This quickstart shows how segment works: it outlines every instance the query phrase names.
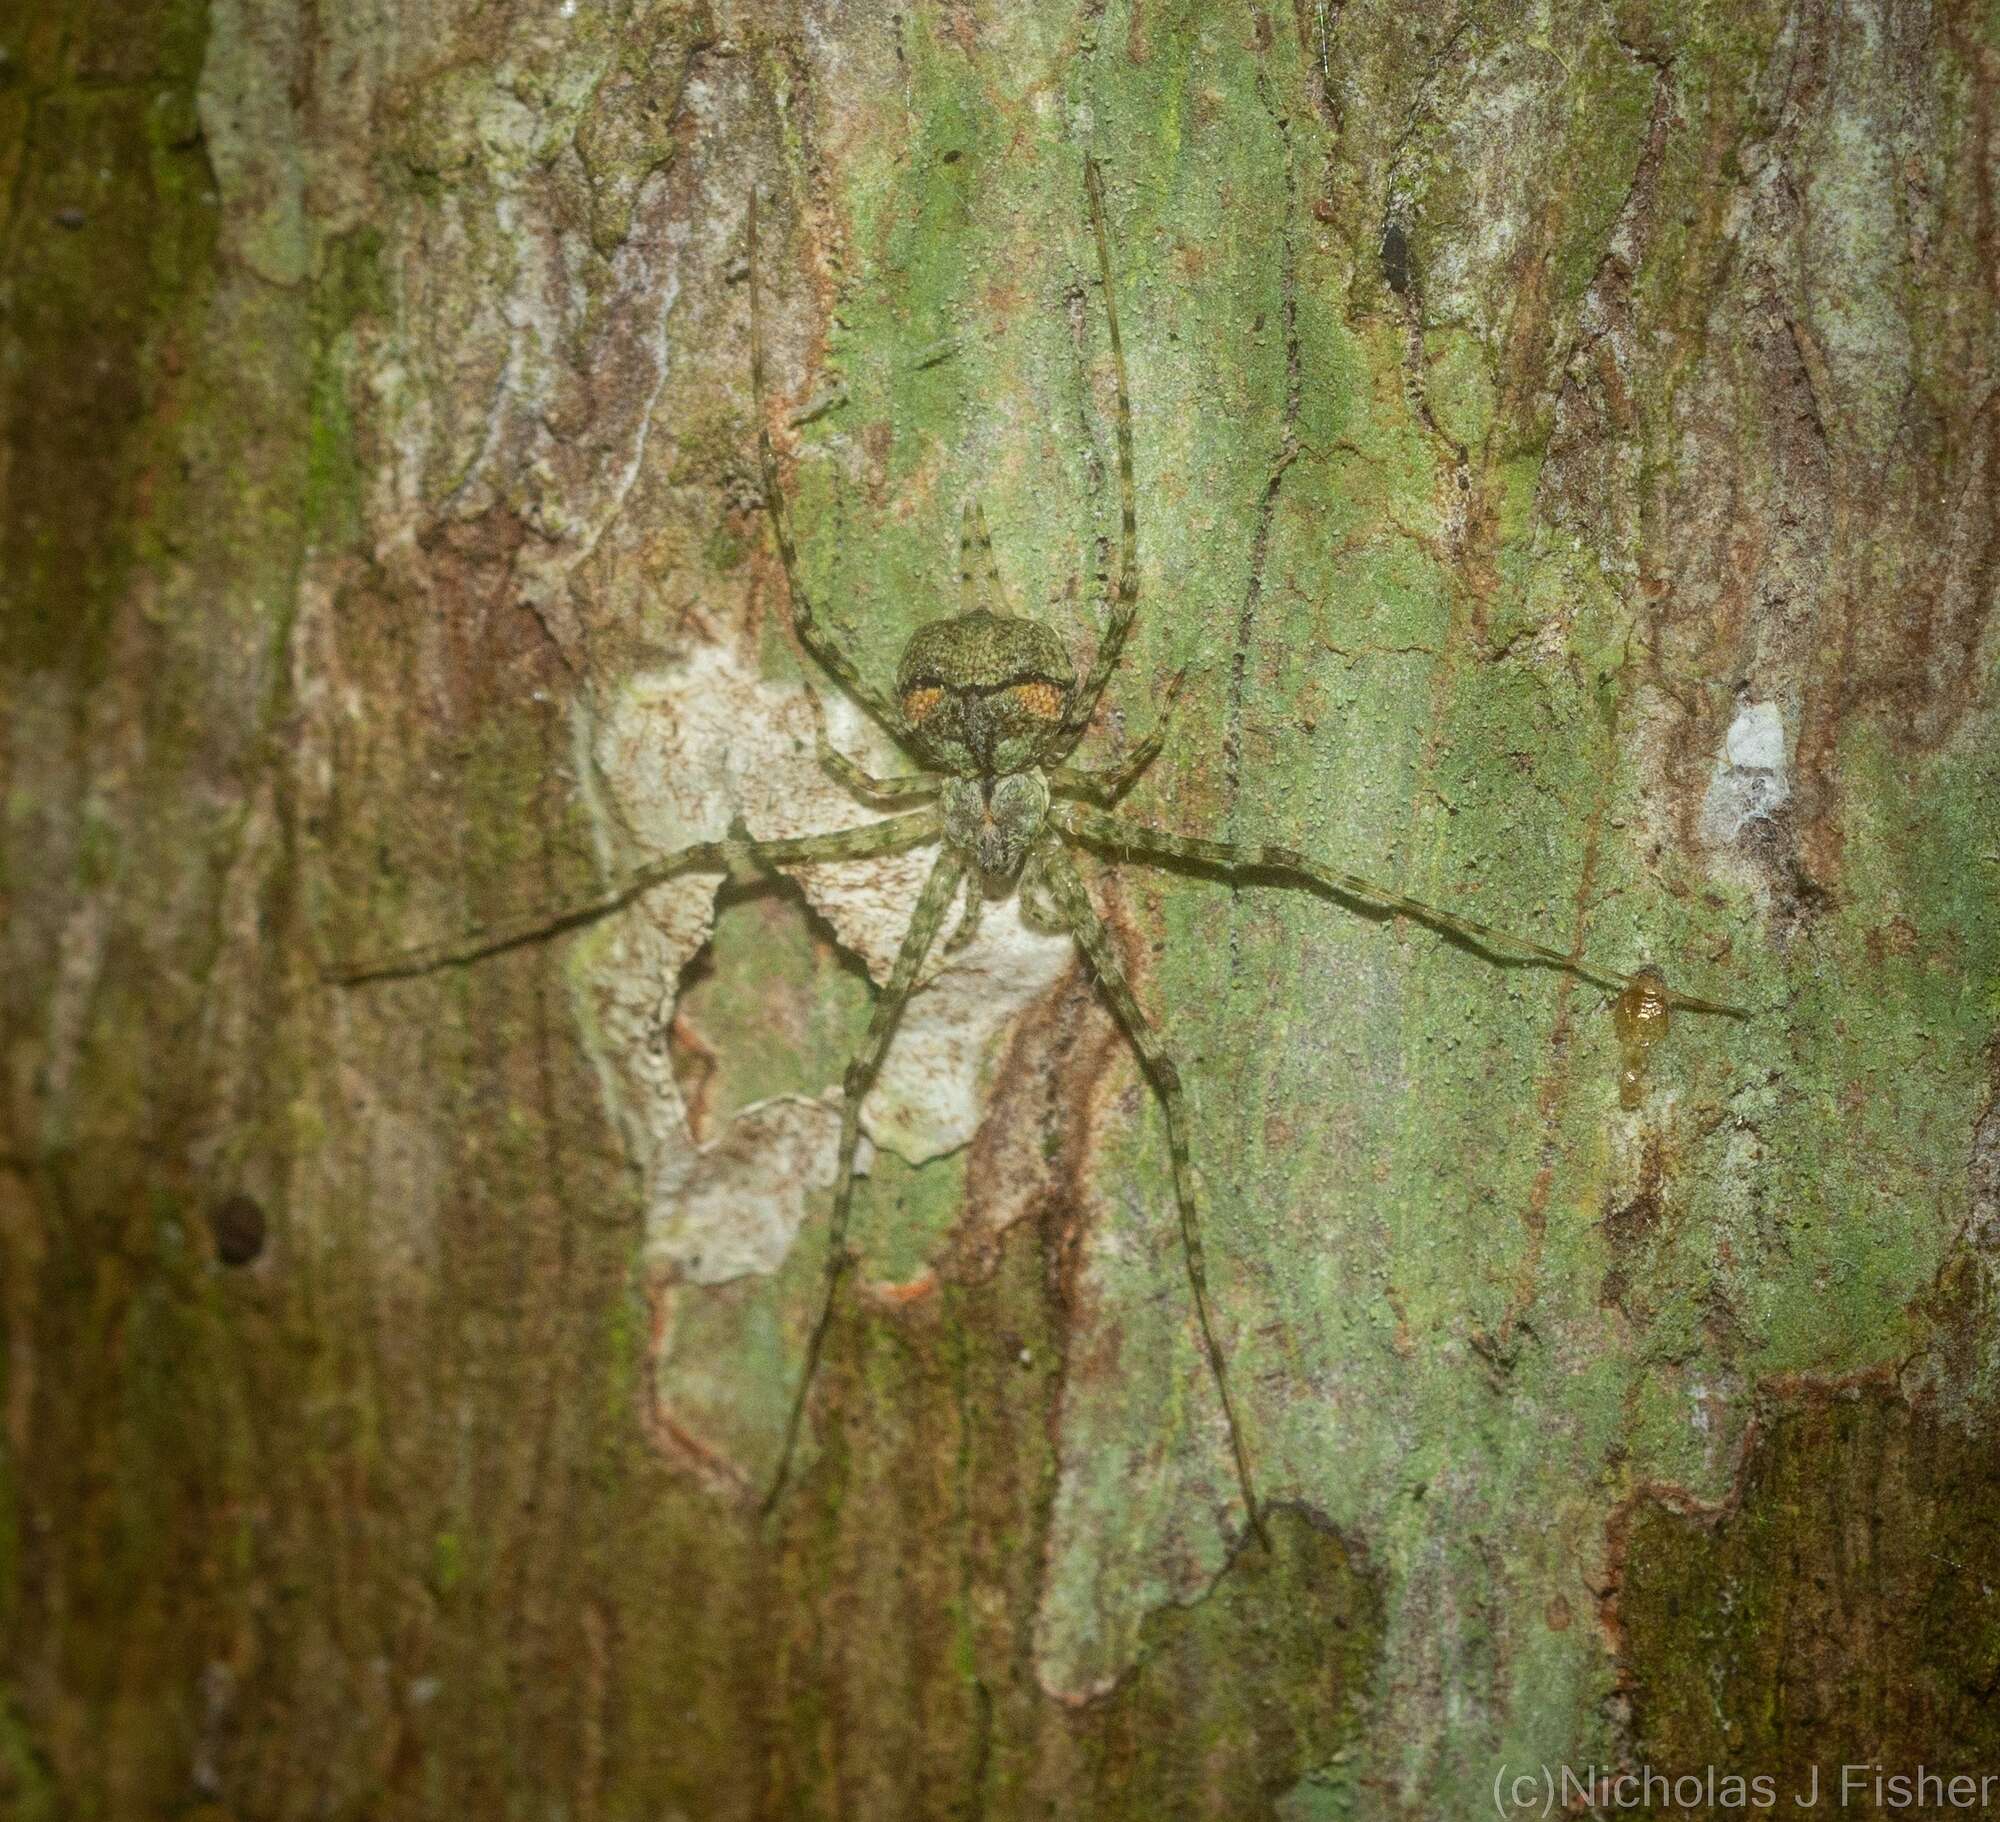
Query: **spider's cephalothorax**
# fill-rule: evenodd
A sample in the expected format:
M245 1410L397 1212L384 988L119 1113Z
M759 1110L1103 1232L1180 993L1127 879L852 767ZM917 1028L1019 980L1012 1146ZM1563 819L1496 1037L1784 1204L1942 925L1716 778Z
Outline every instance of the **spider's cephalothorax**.
M1020 772L1039 762L1062 724L1075 687L1074 670L1058 636L1041 622L981 608L918 628L905 649L898 672L897 695L911 745L937 770L956 777L999 776Z
M1054 630L1007 610L981 512L968 503L961 543L962 611L919 628L904 651L893 695L867 679L819 621L800 573L764 404L755 193L748 209L751 369L763 487L801 644L928 770L878 779L830 746L820 725L823 763L860 798L921 807L842 830L766 841L737 836L685 846L614 880L592 901L333 972L343 982L416 974L564 931L631 905L654 885L684 872L867 859L937 842L941 844L861 1046L843 1077L840 1133L820 1311L809 1336L767 1505L782 1491L841 1280L852 1262L845 1242L860 1134L860 1111L906 1003L962 885L972 884L958 943L976 924L984 886L1011 887L1025 872L1077 941L1159 1096L1165 1118L1192 1307L1227 1428L1249 1526L1263 1534L1248 1453L1209 1308L1198 1181L1192 1162L1186 1101L1177 1067L1130 986L1119 950L1069 855L1075 849L1308 889L1417 920L1492 955L1557 968L1581 979L1650 995L1658 1006L1733 1013L1735 1009L1668 990L1656 974L1626 975L1422 903L1284 848L1210 841L1149 828L1108 811L1161 748L1166 715L1118 766L1091 770L1062 763L1085 731L1134 621L1139 590L1131 417L1099 175L1089 159L1084 172L1115 390L1120 522L1118 577L1099 646L1081 683Z
M904 737L917 754L942 774L940 793L944 840L995 886L1015 879L1044 833L1051 791L1039 764L1059 745L1075 689L1074 669L1059 637L1044 623L979 606L920 627L907 644L898 671L896 700ZM968 502L961 545L961 584L968 599L975 589L971 555L983 551L989 598L1003 598L981 510Z

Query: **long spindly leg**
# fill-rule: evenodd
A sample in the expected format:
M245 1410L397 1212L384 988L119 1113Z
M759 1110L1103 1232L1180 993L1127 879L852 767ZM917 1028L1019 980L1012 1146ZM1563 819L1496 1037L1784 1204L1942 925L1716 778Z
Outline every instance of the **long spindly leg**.
M843 1276L851 1264L846 1245L862 1101L872 1084L922 964L948 912L964 871L963 864L948 847L937 861L920 896L887 983L877 1000L861 1047L844 1074L838 1158L820 1306L809 1336L806 1356L788 1418L775 1475L763 1506L767 1512L776 1504L786 1484L803 1417Z
M974 563L974 502L968 498L962 508L960 541L958 557L959 573L959 610L961 614L971 613L978 605L978 593Z
M979 584L984 584L984 605L993 613L1007 613L1011 611L999 573L983 511L977 500L968 499L963 509L960 551L961 612L970 612L981 604Z
M1548 966L1597 985L1621 989L1659 988L1657 973L1627 974L1408 897L1363 877L1321 865L1288 848L1218 842L1154 830L1081 805L1054 808L1050 817L1067 835L1102 853L1134 859L1184 863L1226 874L1265 873L1287 884L1309 886L1384 911L1404 915L1463 940L1497 958ZM1676 1008L1748 1018L1745 1009L1664 988L1666 1000Z
M1119 659L1136 611L1139 585L1136 551L1136 496L1129 386L1118 320L1100 176L1094 159L1085 159L1085 184L1099 264L1116 388L1116 429L1121 511L1121 540L1118 578L1106 629L1083 685L1074 693L1064 719L1047 748L1051 757L1067 754L1087 727L1103 689Z
M1187 1110L1179 1072L1133 994L1111 938L1082 881L1058 841L1048 840L1038 854L1041 878L1053 902L1082 947L1161 1100L1165 1112L1186 1270L1202 1339L1228 1427L1236 1472L1251 1528L1261 1541L1268 1542L1253 1484L1247 1450L1230 1391L1225 1357L1215 1334L1210 1315L1199 1203L1200 1189L1189 1151Z
M942 822L936 810L923 810L827 833L772 840L735 837L690 845L629 870L589 898L558 911L540 910L469 930L459 936L370 959L327 967L322 976L334 985L353 986L372 981L413 976L471 962L505 950L554 937L624 909L657 884L684 873L870 858L917 846L938 836Z
M880 803L913 802L937 796L941 783L935 774L921 773L877 777L833 746L823 706L817 694L807 691L815 715L817 756L821 766L857 797Z
M748 281L750 312L752 383L762 484L787 582L794 624L802 642L826 669L889 730L900 735L904 724L891 697L874 687L818 624L812 601L799 575L796 548L782 491L765 408L762 319L758 269L759 244L756 191L752 187L748 215Z
M1154 760L1165 741L1184 674L1178 672L1168 683L1165 704L1153 727L1128 756L1112 767L1098 768L1059 766L1049 767L1046 774L1052 792L1060 796L1080 798L1106 807L1116 802Z

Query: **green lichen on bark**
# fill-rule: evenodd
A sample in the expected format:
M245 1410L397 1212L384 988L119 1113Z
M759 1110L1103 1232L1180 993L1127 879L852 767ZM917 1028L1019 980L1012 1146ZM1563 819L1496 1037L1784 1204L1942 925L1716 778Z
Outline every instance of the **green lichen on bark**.
M203 53L206 13L198 3L155 8L130 32L90 33L85 8L20 6L0 18L9 54L0 74L0 129L5 135L8 339L8 484L3 548L10 607L4 629L13 661L102 675L107 624L149 517L136 494L150 462L163 456L156 415L170 396L188 293L204 284L213 244L213 210L193 116L192 91Z

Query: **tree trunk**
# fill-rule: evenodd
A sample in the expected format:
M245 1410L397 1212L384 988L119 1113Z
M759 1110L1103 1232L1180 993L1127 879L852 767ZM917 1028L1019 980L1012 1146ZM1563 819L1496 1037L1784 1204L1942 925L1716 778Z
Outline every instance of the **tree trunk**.
M0 1103L0 1814L24 1818L1466 1817L1593 1793L1602 1812L1726 1814L1835 1785L1843 1762L2000 1775L2000 838L1998 26L1972 0L1681 4L673 4L666 0L0 0L4 1101ZM890 744L801 650L756 468L745 206L758 188L771 424L808 582L834 635L884 687L914 626L954 610L960 505L982 501L1009 600L1092 652L1119 533L1112 369L1081 168L1100 161L1133 400L1142 606L1084 759L1129 752L1184 673L1172 738L1120 813L1199 836L1282 843L1486 922L1744 1006L1640 1048L1606 992L1274 881L1090 864L1087 878L1191 1092L1213 1303L1271 1536L1251 1541L1188 1294L1161 1112L1073 947L1001 903L915 995L869 1104L854 1244L790 1488L762 1515L823 1269L840 1077L910 916L925 856L673 881L615 918L407 979L343 988L326 969L590 895L631 862L688 840L842 827L875 816L815 763L811 691L849 753L893 768Z

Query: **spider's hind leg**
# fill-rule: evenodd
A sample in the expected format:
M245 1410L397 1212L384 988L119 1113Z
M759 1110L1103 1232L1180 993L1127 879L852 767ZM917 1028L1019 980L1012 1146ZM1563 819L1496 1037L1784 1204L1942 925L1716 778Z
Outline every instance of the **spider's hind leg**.
M1226 1361L1210 1319L1199 1207L1200 1187L1189 1150L1187 1109L1179 1072L1134 996L1111 938L1082 881L1057 840L1049 840L1038 853L1037 886L1045 892L1082 947L1160 1098L1166 1117L1186 1270L1205 1352L1227 1425L1236 1474L1252 1532L1265 1544L1269 1542L1254 1487L1246 1445L1230 1391Z
M947 848L937 861L923 889L888 980L877 1000L862 1045L845 1070L837 1167L820 1306L809 1335L806 1356L790 1410L773 1481L762 1507L767 1513L775 1506L787 1483L800 1429L842 1279L852 1263L845 1242L851 1206L861 1104L874 1080L923 961L945 919L964 872L963 863Z

